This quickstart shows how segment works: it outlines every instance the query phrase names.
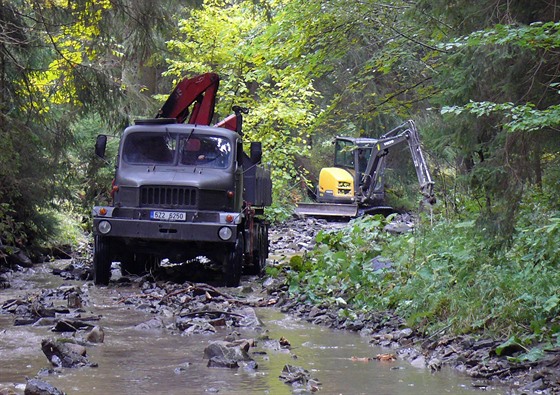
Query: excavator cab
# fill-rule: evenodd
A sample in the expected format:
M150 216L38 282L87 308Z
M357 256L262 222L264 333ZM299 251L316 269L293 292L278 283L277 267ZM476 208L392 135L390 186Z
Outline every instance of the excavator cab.
M379 140L367 138L359 138L337 137L335 141L335 149L334 166L322 169L320 173L317 194L317 201L323 203L352 203L357 202L356 197L363 186L369 179L367 171L368 166L375 144ZM377 190L378 197L383 195L383 184L381 181ZM383 199L376 199L380 201Z
M319 177L319 182L317 187L316 198L319 203L352 203L353 199L353 157L352 153L348 148L346 140L335 140L335 167L322 168Z
M348 138L337 137L334 144L335 145L334 166L321 169L319 177L319 181L317 189L317 201L321 203L352 203L354 200L354 181L356 172L355 165L355 152L354 154L355 144L354 139Z

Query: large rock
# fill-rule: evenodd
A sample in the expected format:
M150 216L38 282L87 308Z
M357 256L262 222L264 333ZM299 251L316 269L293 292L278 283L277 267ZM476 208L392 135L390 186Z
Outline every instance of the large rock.
M80 280L84 281L93 280L93 274L92 269L89 265L85 264L76 263L72 263L62 269L56 268L52 270L53 275L58 275L68 280Z
M309 392L314 392L318 391L321 384L317 379L311 378L309 371L301 367L290 365L285 365L279 377L285 384L288 384L295 388L300 388L304 389Z
M95 326L86 336L85 340L91 343L103 343L105 334L103 329L99 326Z
M211 343L205 348L204 353L205 357L209 359L208 367L213 367L236 368L240 366L244 366L250 363L255 364L253 359L249 356L248 352L251 343L247 341L246 342L240 341L234 342L220 341L216 341Z
M7 262L11 264L19 265L19 266L28 268L33 266L33 263L29 257L20 249L16 247L10 246L6 246L0 243L0 252L7 257Z
M0 267L0 285L0 289L10 288L10 274L1 271L1 270L5 270ZM1 255L0 257L0 263L1 261Z
M86 349L71 343L53 339L43 339L41 345L43 352L54 367L63 367L67 368L87 366L94 367L98 365L90 362L86 356Z
M79 330L84 330L84 329L88 330L93 328L94 326L81 320L67 319L61 319L57 321L52 329L53 332L75 332Z
M201 334L212 334L216 332L215 326L211 324L205 320L200 318L188 319L182 317L178 317L176 321L176 325L177 329L182 330L184 335Z
M134 327L134 329L139 330L143 330L147 331L154 330L162 330L165 328L165 324L162 319L158 317L155 317L145 322L139 324Z
M237 343L222 341L214 341L207 346L204 351L205 357L209 359L215 357L219 357L236 360L238 361L249 360L251 359L247 352L249 348L250 344L248 343L244 343L240 344L236 342Z
M65 393L48 383L44 381L37 379L28 379L24 392L24 395L65 395Z

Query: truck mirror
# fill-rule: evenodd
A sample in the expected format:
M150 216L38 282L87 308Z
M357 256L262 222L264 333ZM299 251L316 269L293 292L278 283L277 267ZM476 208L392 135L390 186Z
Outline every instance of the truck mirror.
M255 164L261 162L262 156L262 146L261 142L251 142L250 149L250 153L251 161Z
M95 154L102 159L105 159L106 146L107 142L107 136L105 135L98 135L96 140L95 147Z

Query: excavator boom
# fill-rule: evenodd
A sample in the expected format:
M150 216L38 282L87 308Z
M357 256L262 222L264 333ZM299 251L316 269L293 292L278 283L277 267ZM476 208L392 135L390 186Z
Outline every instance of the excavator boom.
M365 170L360 169L357 173L361 174L361 178L356 185L360 185L356 192L361 202L366 204L374 201L379 191L383 191L384 174L386 165L386 156L390 148L405 142L407 142L410 150L422 194L429 203L435 202L433 191L433 182L422 151L418 132L414 121L410 120L390 131L376 140L372 139L371 147L372 151L369 158Z

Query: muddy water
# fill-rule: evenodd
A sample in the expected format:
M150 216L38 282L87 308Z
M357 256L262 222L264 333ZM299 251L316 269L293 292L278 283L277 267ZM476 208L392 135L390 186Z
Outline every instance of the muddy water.
M207 368L202 352L211 340L222 340L231 330L226 329L214 335L182 336L167 330L138 330L133 327L154 317L150 313L131 309L119 302L135 289L91 287L87 285L90 304L85 308L89 312L102 316L100 323L105 331L105 344L87 347L90 361L98 363L98 368L64 369L41 378L70 394L293 394L293 389L280 381L278 377L285 363L300 366L310 371L311 375L322 383L320 394L378 394L382 395L403 394L473 394L478 392L472 388L472 380L446 370L433 374L426 370L413 367L403 360L389 363L379 361L359 362L352 358L367 358L392 351L371 347L365 338L353 333L334 331L303 322L268 308L256 310L263 326L254 330L237 329L243 338L255 338L266 335L272 339L287 338L292 346L290 351L277 351L259 347L250 349L258 352L252 355L260 367L255 371ZM26 376L34 377L40 369L51 367L40 349L41 339L55 335L44 327L14 327L12 316L0 315L0 388L9 388L23 394ZM39 287L58 286L63 281L40 270L33 278ZM0 303L29 291L9 289L0 291ZM498 390L490 389L484 394L500 394Z

